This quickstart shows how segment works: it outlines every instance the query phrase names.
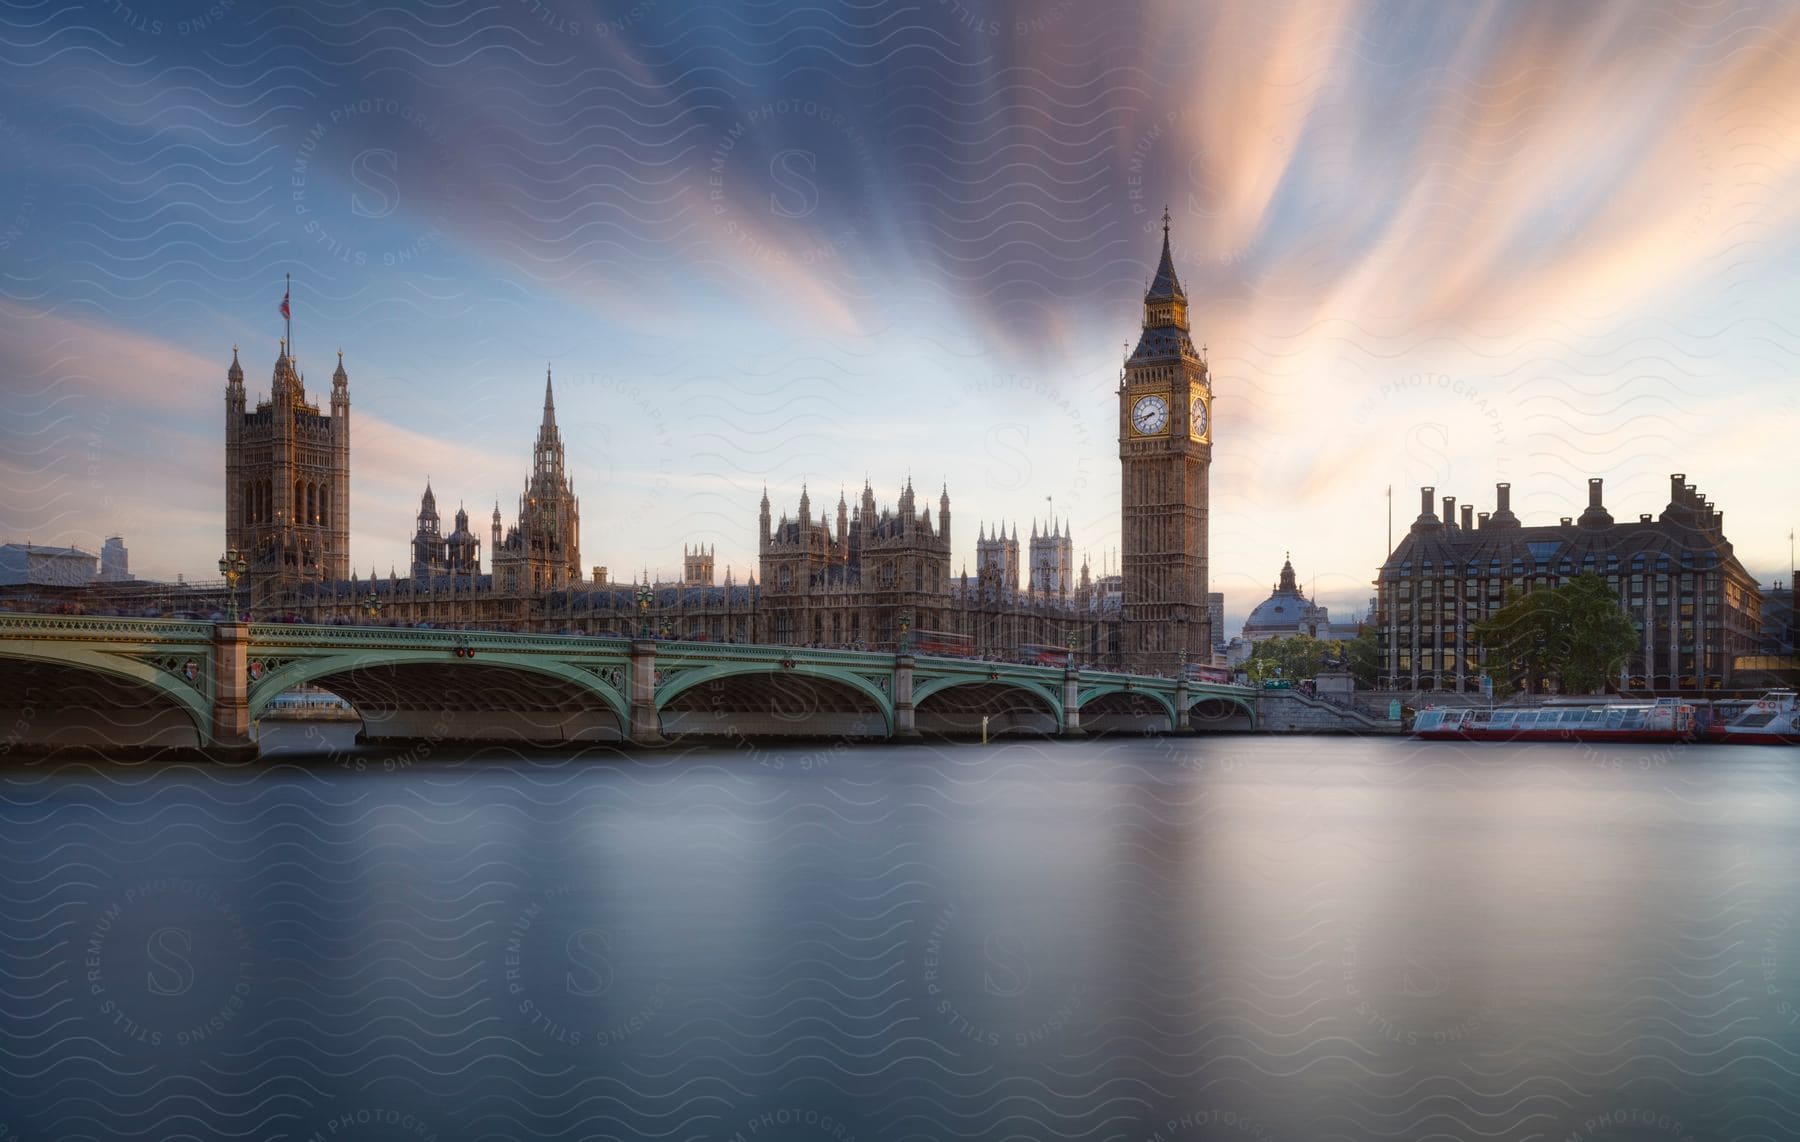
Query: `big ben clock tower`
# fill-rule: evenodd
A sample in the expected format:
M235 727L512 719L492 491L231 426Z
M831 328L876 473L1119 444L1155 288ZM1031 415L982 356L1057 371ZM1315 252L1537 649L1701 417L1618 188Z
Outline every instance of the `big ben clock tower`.
M1186 297L1174 270L1169 243L1169 215L1164 210L1161 261L1144 300L1143 332L1125 366L1119 391L1119 441L1122 481L1123 666L1133 673L1172 674L1187 664L1208 664L1213 643L1207 604L1209 471L1212 441L1211 392L1206 363L1190 339Z

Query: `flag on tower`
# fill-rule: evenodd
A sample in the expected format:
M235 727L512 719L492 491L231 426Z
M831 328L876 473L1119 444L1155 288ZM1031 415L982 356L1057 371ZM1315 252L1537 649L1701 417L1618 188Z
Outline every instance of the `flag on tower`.
M290 291L284 291L284 296L280 306L279 312L284 319L290 319L291 317L289 298Z

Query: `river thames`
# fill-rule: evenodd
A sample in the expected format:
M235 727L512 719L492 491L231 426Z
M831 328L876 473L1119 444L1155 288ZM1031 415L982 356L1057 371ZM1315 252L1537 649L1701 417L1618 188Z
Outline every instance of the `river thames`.
M286 726L258 766L15 764L4 772L0 1138L881 1139L1800 1139L1800 748L1426 745L1401 740L1248 736L909 746L864 745L537 754L463 747L354 751L344 728Z

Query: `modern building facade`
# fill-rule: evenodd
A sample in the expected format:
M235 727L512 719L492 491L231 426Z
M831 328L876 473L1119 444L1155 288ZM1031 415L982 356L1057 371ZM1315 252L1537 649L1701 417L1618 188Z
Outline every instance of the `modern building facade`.
M1421 488L1421 513L1383 565L1376 581L1381 684L1388 687L1471 691L1478 689L1486 659L1475 638L1475 624L1498 611L1511 592L1557 587L1585 571L1599 575L1617 595L1639 631L1640 645L1617 681L1622 690L1667 692L1716 690L1726 687L1733 657L1752 652L1760 641L1761 596L1756 582L1736 559L1723 531L1723 515L1679 474L1673 474L1669 502L1659 515L1640 514L1635 521L1616 521L1604 505L1602 479L1589 479L1589 503L1579 517L1564 517L1555 525L1524 526L1510 509L1510 484L1497 484L1495 510L1479 513L1444 496L1441 516L1433 504L1434 488Z

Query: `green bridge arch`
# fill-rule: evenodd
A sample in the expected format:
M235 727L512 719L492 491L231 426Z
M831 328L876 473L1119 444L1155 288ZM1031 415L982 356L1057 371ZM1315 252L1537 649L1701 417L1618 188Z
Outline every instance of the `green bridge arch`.
M159 697L167 699L185 714L193 724L199 743L206 744L212 742L212 700L209 691L212 686L210 646L160 648L173 655L193 658L200 671L197 679L207 685L204 690L170 674L153 664L120 652L73 647L64 644L23 641L0 643L0 658L84 669L108 677L140 684Z
M951 689L968 686L995 686L1022 691L1042 699L1054 720L1059 734L1067 729L1061 697L1043 685L1033 681L1008 676L1005 672L997 672L999 677L967 675L946 675L914 682L913 703L916 711L928 697Z
M1249 717L1252 730L1256 728L1258 716L1255 702L1242 694L1213 692L1190 693L1185 715L1191 716L1193 709L1202 702L1217 701L1237 706Z
M1141 684L1129 684L1121 682L1104 682L1079 690L1077 700L1080 709L1085 710L1092 701L1114 694L1126 694L1147 699L1160 707L1172 728L1177 728L1177 713L1172 699L1154 689L1147 688Z
M891 736L894 730L895 715L891 696L867 678L844 668L809 664L794 659L791 668L768 662L725 663L704 667L688 668L655 691L655 707L659 715L673 699L691 690L715 681L741 676L802 677L840 684L869 699L883 718L885 733Z
M310 657L291 662L263 676L252 692L249 706L252 718L259 717L272 699L293 687L351 671L373 667L421 665L452 669L501 667L559 679L599 698L624 727L629 725L629 706L623 695L589 671L572 664L541 655L497 653L483 649L477 659L461 661L442 648L429 650L372 652L365 651Z

